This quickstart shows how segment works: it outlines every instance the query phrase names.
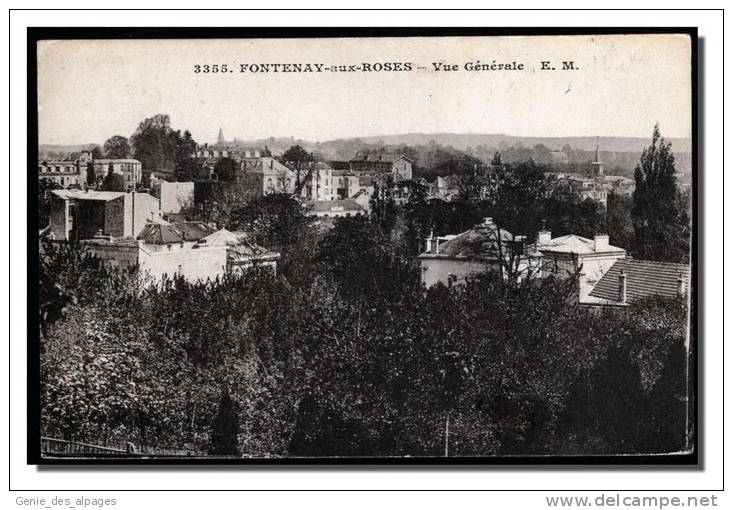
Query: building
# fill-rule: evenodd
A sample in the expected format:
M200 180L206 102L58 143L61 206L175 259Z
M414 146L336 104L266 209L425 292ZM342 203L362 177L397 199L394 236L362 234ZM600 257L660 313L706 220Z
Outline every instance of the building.
M448 175L444 177L438 176L433 183L428 184L429 188L428 189L429 196L433 198L444 199L448 202L459 195L458 177L454 175Z
M52 181L60 186L64 188L81 186L85 181L85 175L80 174L77 161L55 160L49 160L38 162L38 176L39 180L44 179Z
M538 263L537 256L525 251L522 237L516 237L506 230L498 228L492 218L485 218L482 223L460 234L441 237L430 236L426 241L426 250L418 256L421 273L421 281L427 288L440 282L446 285L462 284L471 276L492 271L505 274L505 262L516 256L518 260L517 274L528 273L529 269Z
M267 194L280 192L285 193L292 193L295 188L295 175L293 171L270 156L251 158L243 160L240 170L237 173L237 181L242 184L245 190L257 196L262 196Z
M111 172L115 174L123 176L125 189L132 192L142 180L142 163L135 159L93 159L89 158L86 162L82 157L79 161L80 171L86 177L86 171L87 165L91 162L94 168L95 176L98 182L102 181L106 175Z
M335 199L340 200L350 198L358 192L360 176L348 170L332 170L333 181L335 186Z
M322 162L316 162L309 178L306 179L302 189L302 195L306 200L317 201L328 201L335 199L335 186L333 174L333 169L328 163Z
M212 280L229 272L258 265L276 270L276 265L280 255L248 242L244 234L227 232L226 230L210 231L208 235L195 240L189 239L180 224L170 224L160 220L149 222L137 238L125 237L98 236L83 242L84 246L103 263L112 267L138 267L143 275L150 279L149 283L156 284L164 278L182 277L191 282Z
M344 199L342 200L320 201L307 201L304 204L307 209L305 214L308 216L336 218L337 217L344 217L366 215L367 211L353 199Z
M414 162L409 158L402 154L376 154L358 153L348 162L351 172L362 174L375 175L373 176L388 174L393 176L394 180L407 179L412 179L412 167Z
M364 209L367 215L371 214L371 204L372 192L361 190L354 195L350 198Z
M217 247L224 246L227 250L227 262L226 267L228 271L240 270L254 266L265 267L269 268L273 271L276 271L277 262L280 258L280 254L269 250L252 242L246 234L242 232L231 232L225 229L221 229L199 240L197 244L200 247Z
M491 218L485 218L483 223L461 234L439 238L431 237L427 239L425 252L419 255L421 270L421 281L428 287L440 281L446 284L463 283L469 277L478 273L496 271L507 277L510 272L518 278L567 278L579 275L579 301L583 302L607 271L618 261L626 257L626 250L610 245L608 235L597 235L591 240L574 234L552 238L551 232L544 230L539 231L536 243L529 243L524 236L514 235L503 229L498 229Z
M626 306L639 299L654 296L660 296L668 298L683 297L688 295L690 287L690 265L642 260L627 258L616 261L605 273L594 286L588 297L584 300L584 304L620 306Z
M533 248L542 255L541 270L541 276L546 277L551 275L560 278L566 278L579 273L579 298L581 302L588 296L595 285L601 278L618 260L626 257L626 250L609 244L609 237L605 235L597 235L590 239L573 234L552 238L550 231L541 230L538 235L537 241Z
M229 158L237 160L252 158L259 158L265 156L272 156L266 146L264 149L259 148L245 147L225 142L212 145L206 144L197 146L194 156L198 160L215 160L223 158Z
M116 237L135 237L143 228L148 220L158 218L160 214L159 200L146 193L107 192L88 190L52 190L49 237L56 240L75 241L93 238L99 234Z
M560 150L554 150L550 152L550 159L553 164L565 165L569 165L569 159L568 155L564 152Z
M599 148L597 144L595 154L595 160L591 163L592 167L592 175L596 178L604 178L604 163L601 161L599 153Z

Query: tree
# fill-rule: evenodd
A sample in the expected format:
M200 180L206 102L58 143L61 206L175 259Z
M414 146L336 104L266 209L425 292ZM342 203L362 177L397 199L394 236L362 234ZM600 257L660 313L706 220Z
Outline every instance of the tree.
M86 169L86 183L88 187L95 187L97 183L97 177L95 167L92 161L88 161Z
M221 158L216 161L215 167L215 171L220 181L234 181L236 178L236 173L238 165L236 161L230 158Z
M91 155L93 159L104 159L104 155L101 148L97 145L96 145L92 148L91 153Z
M62 189L62 186L50 179L43 178L39 180L38 189L39 219L39 224L42 228L49 224L50 219L51 207L53 196L50 192L57 189Z
M178 182L187 182L191 181L198 176L198 174L200 167L194 159L190 158L186 158L177 162L174 170L174 174Z
M125 136L116 135L106 140L103 147L106 158L113 159L128 159L132 153L129 141Z
M212 425L210 455L217 455L236 456L240 455L238 442L239 426L239 416L235 405L226 389L222 389L218 412Z
M315 166L315 160L312 154L307 152L301 145L296 145L291 147L281 155L281 161L295 172L294 195L299 195L307 182L311 179Z
M158 114L140 122L137 129L130 139L133 147L134 158L141 161L144 170L157 170L161 169L174 170L180 167L192 168L188 160L193 160L197 144L188 130L181 134L180 130L173 130L169 116L164 114Z
M671 149L671 144L662 137L657 123L654 128L650 146L644 149L634 173L636 185L633 197L632 217L635 235L633 252L637 257L650 260L685 263L689 261L690 251L690 226L686 207L682 206L676 180L675 159Z
M112 162L109 166L108 172L101 184L101 191L113 191L122 192L126 191L124 178L122 175L114 173Z
M397 207L395 202L393 190L394 184L391 176L386 176L376 180L374 184L374 190L370 199L370 211L371 209L370 219L376 223L386 234L389 234L395 225L397 218Z

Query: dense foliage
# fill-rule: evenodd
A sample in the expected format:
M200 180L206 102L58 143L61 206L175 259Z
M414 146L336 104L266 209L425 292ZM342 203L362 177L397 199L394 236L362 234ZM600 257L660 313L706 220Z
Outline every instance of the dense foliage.
M104 269L76 249L46 247L42 275L47 310L55 310L41 339L42 426L44 435L96 441L131 441L136 444L253 456L392 455L479 455L675 451L685 448L686 306L678 301L651 300L632 307L598 314L574 305L575 280L510 284L490 273L461 287L421 288L414 259L393 233L364 218L343 218L327 231L318 231L306 222L297 226L310 236L289 246L292 255L277 274L259 269L206 282L188 283L180 279L150 286L138 272ZM251 225L255 217L264 218L258 240L279 236L277 212L289 207L273 198L242 213L238 220Z

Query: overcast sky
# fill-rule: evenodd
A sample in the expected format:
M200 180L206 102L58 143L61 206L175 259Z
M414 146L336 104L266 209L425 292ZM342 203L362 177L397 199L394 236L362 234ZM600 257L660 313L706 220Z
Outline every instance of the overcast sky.
M174 129L189 129L198 142L214 142L221 126L227 138L249 139L285 136L321 141L337 138L417 132L494 133L522 136L649 136L657 120L665 137L689 137L691 132L690 46L688 37L663 35L621 36L342 39L45 41L38 44L39 142L54 144L100 143L116 134L130 137L142 119L158 113L169 113ZM363 63L410 62L414 70L403 72L240 73L240 64L283 63L338 65L359 65ZM525 71L465 71L464 64L478 60L485 64L514 62L525 64ZM235 73L194 73L194 65L226 64ZM434 61L458 65L459 71L432 71ZM561 62L572 60L579 70L561 72ZM540 71L542 60L550 61L557 71Z

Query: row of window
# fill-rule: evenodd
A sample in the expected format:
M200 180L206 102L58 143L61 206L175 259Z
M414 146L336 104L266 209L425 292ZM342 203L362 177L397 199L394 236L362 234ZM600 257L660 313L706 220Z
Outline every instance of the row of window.
M65 165L61 166L59 165L53 166L49 166L39 165L38 168L39 173L77 173L76 165Z

